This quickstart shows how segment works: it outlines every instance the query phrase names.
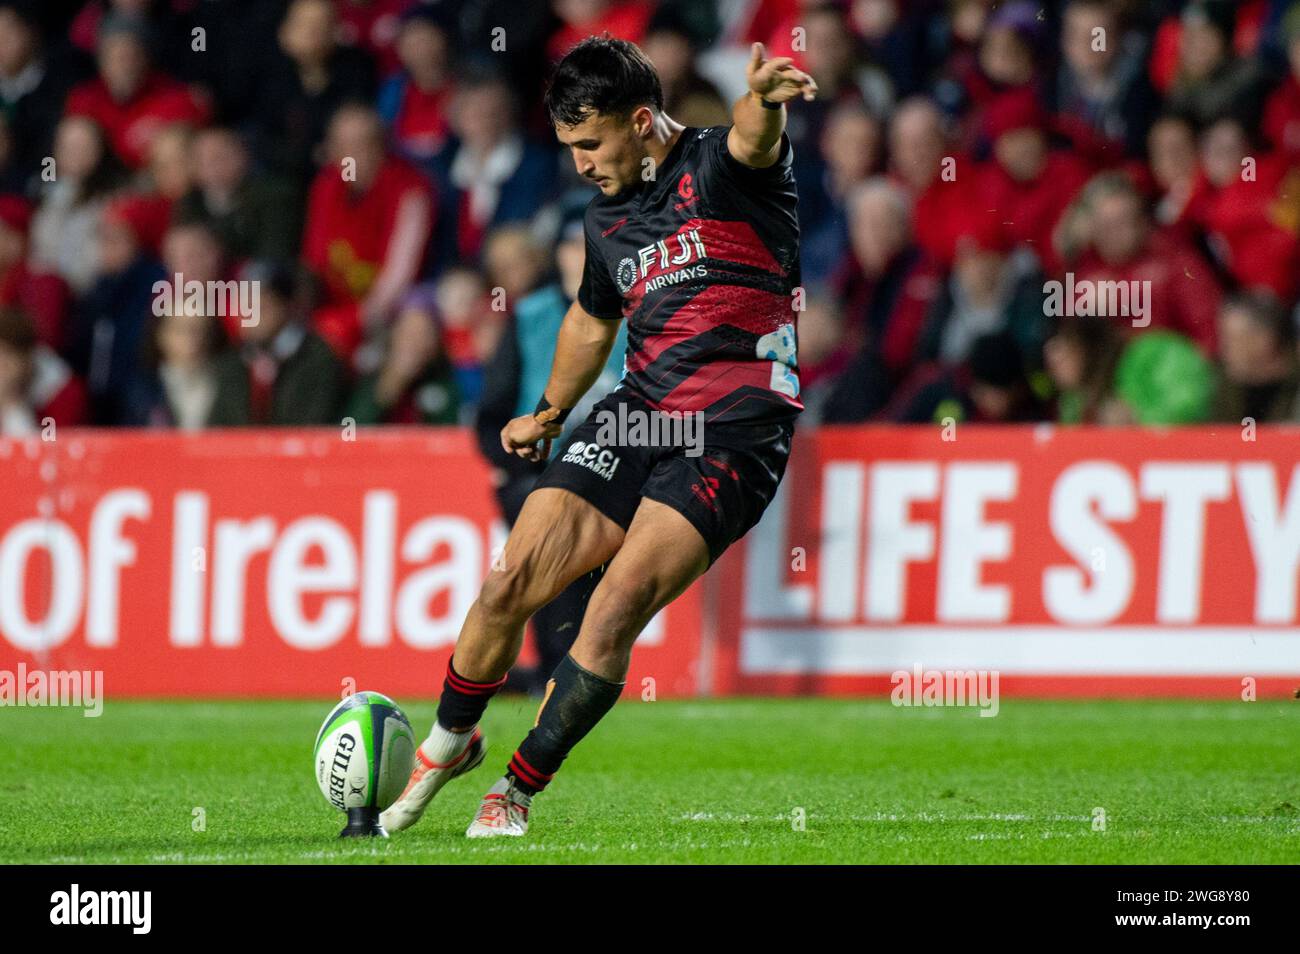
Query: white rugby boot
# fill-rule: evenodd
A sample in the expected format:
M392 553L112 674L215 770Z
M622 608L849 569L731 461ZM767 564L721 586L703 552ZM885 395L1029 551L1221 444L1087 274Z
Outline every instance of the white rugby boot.
M515 787L513 780L502 776L485 795L475 818L466 831L466 836L470 838L501 837L522 837L527 831L532 797Z
M456 757L444 763L437 763L427 757L421 745L416 751L416 764L406 788L397 801L380 815L380 824L389 832L400 831L410 827L418 821L437 792L451 779L471 771L483 762L486 754L485 740L481 730L475 728L465 749Z

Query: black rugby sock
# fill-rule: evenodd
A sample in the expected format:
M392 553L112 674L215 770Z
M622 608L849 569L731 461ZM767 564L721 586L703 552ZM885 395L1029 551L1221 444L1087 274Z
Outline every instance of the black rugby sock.
M456 672L450 659L437 711L437 722L448 731L471 728L479 722L490 700L505 682L505 677L492 682L478 682L464 678Z
M531 795L545 788L571 750L615 704L625 683L613 683L585 670L566 654L554 671L535 724L508 764L507 776L514 779L518 788Z

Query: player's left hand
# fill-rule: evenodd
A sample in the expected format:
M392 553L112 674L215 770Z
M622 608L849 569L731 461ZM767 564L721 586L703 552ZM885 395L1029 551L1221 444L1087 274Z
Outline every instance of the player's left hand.
M805 100L812 101L817 93L817 85L811 76L795 67L790 57L765 58L764 44L756 42L751 48L751 58L747 66L747 79L750 90L771 102L787 102L801 94Z

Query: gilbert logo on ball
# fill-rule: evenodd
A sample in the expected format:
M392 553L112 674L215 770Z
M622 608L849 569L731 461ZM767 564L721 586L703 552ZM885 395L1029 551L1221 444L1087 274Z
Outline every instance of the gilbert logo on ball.
M380 693L362 691L347 697L330 712L317 735L314 751L315 772L322 794L333 807L348 814L349 824L342 835L384 835L377 816L399 797L412 770L416 744L410 722L394 701Z

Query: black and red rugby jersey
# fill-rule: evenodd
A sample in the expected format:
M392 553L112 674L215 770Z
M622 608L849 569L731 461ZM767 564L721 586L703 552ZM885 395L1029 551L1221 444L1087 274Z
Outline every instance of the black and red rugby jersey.
M655 179L612 196L597 195L585 211L586 261L578 301L587 312L602 319L627 319L626 373L620 385L661 411L705 412L705 422L753 422L792 419L802 410L796 366L796 329L793 290L799 283L797 197L789 138L783 134L779 161L762 170L743 165L727 149L728 126L684 129L657 171Z

